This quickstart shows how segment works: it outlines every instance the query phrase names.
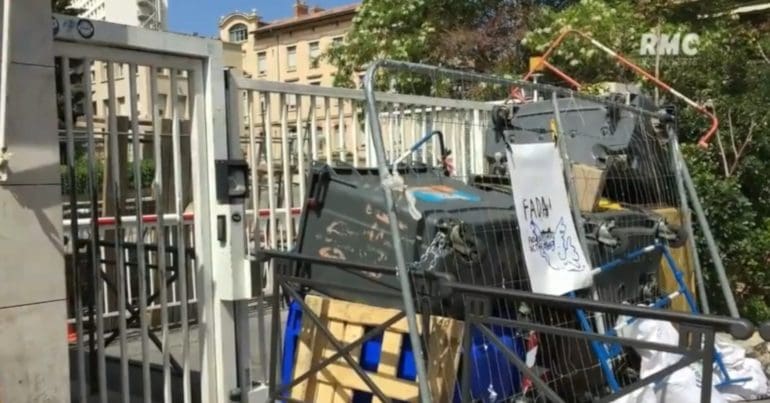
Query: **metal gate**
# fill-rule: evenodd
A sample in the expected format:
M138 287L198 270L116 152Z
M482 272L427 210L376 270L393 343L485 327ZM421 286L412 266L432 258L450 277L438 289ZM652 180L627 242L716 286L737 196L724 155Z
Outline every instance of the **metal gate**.
M216 198L217 161L228 161L221 43L212 40L56 15L53 21L56 64L65 236L70 328L72 401L185 401L227 401L236 384L233 312L233 291L225 283L238 284L238 272L245 271L241 217L244 212L236 197Z

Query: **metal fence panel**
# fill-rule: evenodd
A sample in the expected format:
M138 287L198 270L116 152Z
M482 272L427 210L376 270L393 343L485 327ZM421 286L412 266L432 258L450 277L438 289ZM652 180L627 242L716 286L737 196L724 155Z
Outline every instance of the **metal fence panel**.
M73 350L73 401L198 401L201 364L190 344L190 318L198 317L195 267L199 257L206 258L207 249L192 250L195 228L193 195L201 189L193 189L190 173L198 170L191 163L192 135L205 136L205 121L203 104L194 102L205 88L191 86L191 77L203 77L204 62L210 52L208 40L182 38L177 45L199 56L184 56L159 43L158 38L179 36L94 21L98 33L90 43L78 37L72 17L57 16L62 27L55 43L57 73L61 78L60 139L62 146L64 227L69 248L67 259L71 322L75 324ZM178 340L182 351L173 351ZM175 323L181 327L180 332L171 328Z

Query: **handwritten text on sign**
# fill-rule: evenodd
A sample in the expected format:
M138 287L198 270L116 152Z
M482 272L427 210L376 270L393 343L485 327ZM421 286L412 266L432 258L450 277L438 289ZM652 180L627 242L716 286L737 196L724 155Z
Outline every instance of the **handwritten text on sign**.
M553 143L539 143L513 145L508 157L512 188L526 264L533 292L559 295L590 286L592 278L587 260L580 245L569 205L569 199L563 177L562 162Z

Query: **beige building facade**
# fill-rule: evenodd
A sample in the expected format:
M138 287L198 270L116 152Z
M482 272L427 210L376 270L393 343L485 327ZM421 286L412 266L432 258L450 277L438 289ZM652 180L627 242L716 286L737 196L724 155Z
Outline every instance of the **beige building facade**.
M263 21L255 11L249 14L237 12L222 17L219 22L220 38L223 42L240 43L242 52L242 71L252 78L265 80L328 86L333 84L336 68L322 56L330 47L343 42L346 34L352 27L352 21L358 9L358 3L329 9L314 8L301 1L296 1L293 8L293 16L288 18L275 21Z
M327 9L308 6L304 1L295 0L291 17L273 21L264 21L256 12L248 13L234 12L221 18L219 24L220 39L226 44L238 44L241 49L241 70L246 77L257 80L329 87L333 86L337 69L323 55L333 46L343 43L346 35L351 29L359 4L353 4ZM319 97L315 99L290 93L280 97L278 93L262 93L253 100L252 118L258 144L256 152L264 157L265 128L270 126L273 138L273 156L281 156L280 139L284 136L289 138L289 153L294 160L300 154L297 145L297 128L299 121L303 121L302 136L309 140L307 124L313 114L316 119L316 145L302 143L307 149L328 150L338 159L341 152L347 155L361 143L357 138L357 130L351 121L353 107L351 103L340 103L337 99ZM244 138L248 131L248 116L244 118ZM268 110L265 106L266 102L271 106ZM287 124L281 124L284 116ZM311 108L311 101L316 104Z

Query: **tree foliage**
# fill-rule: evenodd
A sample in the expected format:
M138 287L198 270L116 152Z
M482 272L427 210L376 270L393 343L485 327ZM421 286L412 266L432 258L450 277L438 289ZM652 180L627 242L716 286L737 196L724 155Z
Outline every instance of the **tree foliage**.
M532 54L542 53L556 34L565 29L576 29L629 56L650 72L655 68L655 57L638 57L642 33L697 33L700 38L697 55L690 57L661 56L659 60L660 77L698 102L711 106L722 122L718 135L707 152L690 145L684 148L687 161L695 181L743 315L756 320L770 319L770 280L767 273L770 256L770 189L766 184L770 171L770 117L766 112L766 105L770 104L770 60L766 55L769 45L766 22L747 21L722 12L745 2L729 1L698 2L689 7L678 7L662 0L647 0L636 3L607 0L584 0L563 10L546 10L537 16L536 27L525 36L524 42ZM610 80L635 81L651 92L652 87L582 40L567 41L554 55L552 62L583 82ZM684 143L693 144L703 133L709 124L697 112L663 93L660 102L680 105L680 135ZM724 314L724 303L705 244L700 241L699 256L704 259L711 302Z
M344 44L330 50L327 56L338 69L336 85L350 85L352 74L373 60L384 58L451 66L458 68L480 71L510 72L522 66L521 48L518 39L525 33L529 14L535 9L535 0L364 0Z

